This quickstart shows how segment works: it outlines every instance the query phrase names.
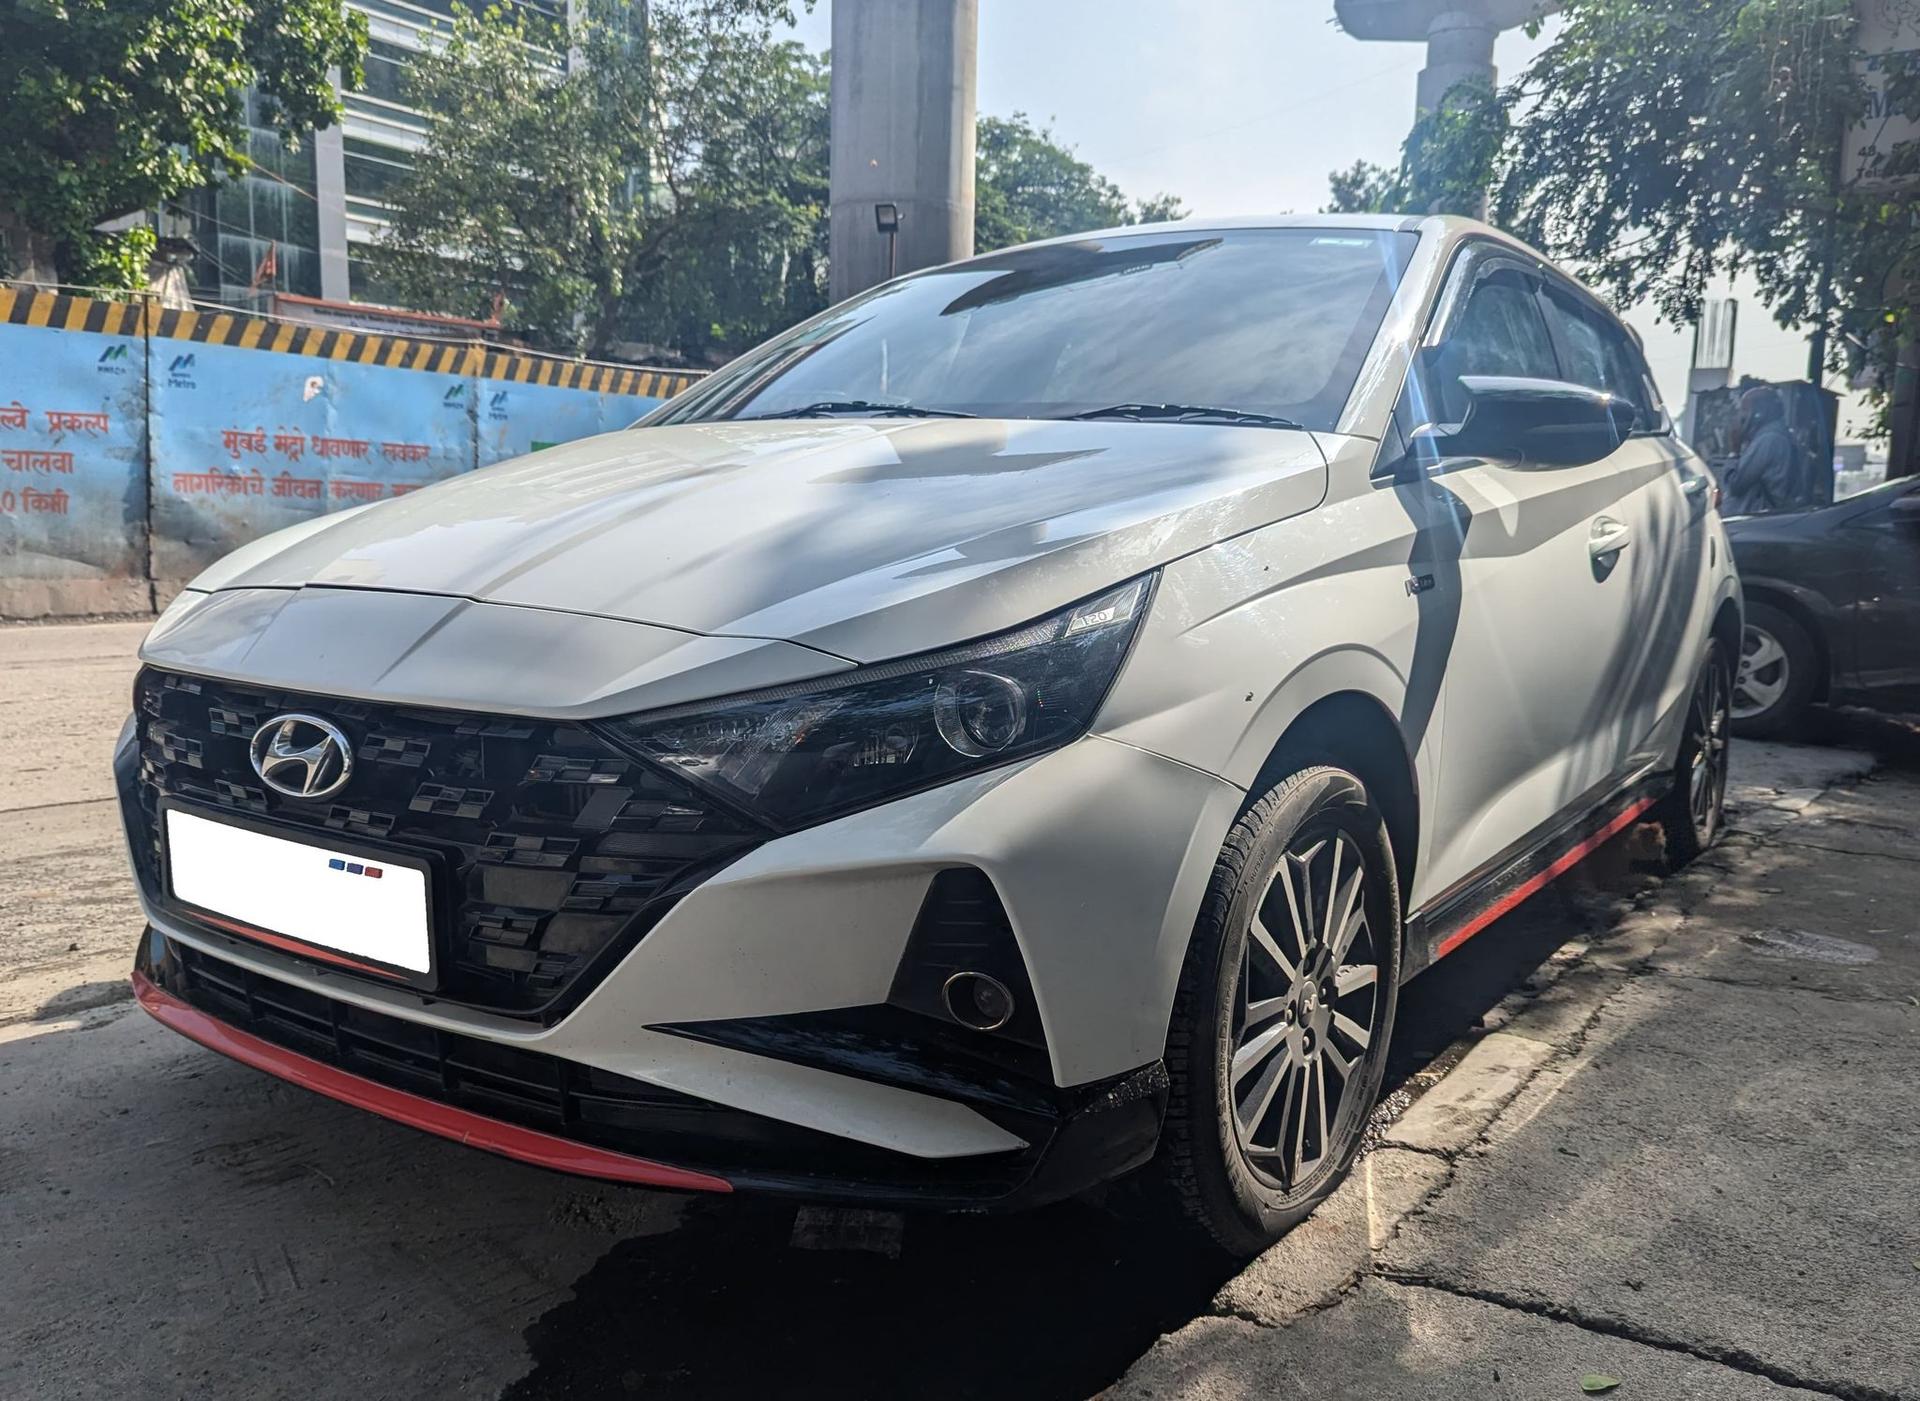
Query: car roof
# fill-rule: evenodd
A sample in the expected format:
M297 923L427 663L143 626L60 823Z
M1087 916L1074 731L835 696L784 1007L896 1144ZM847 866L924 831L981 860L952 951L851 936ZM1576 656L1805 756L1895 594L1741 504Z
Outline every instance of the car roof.
M1550 258L1512 235L1480 220L1448 215L1372 214L1286 214L1219 217L1193 216L1178 220L1087 230L994 250L979 257L993 257L1020 250L1073 243L1091 239L1177 232L1183 233L1267 229L1310 229L1412 233L1449 247L1470 238L1495 242L1560 274L1588 295L1593 295L1579 280L1556 265Z
M1017 245L1023 248L1069 243L1087 239L1177 231L1186 232L1306 228L1380 232L1405 232L1453 239L1473 234L1493 237L1539 257L1538 253L1502 231L1480 221L1457 216L1394 214L1284 214L1217 217L1191 216L1179 220L1091 229ZM1012 249L993 250L998 254Z

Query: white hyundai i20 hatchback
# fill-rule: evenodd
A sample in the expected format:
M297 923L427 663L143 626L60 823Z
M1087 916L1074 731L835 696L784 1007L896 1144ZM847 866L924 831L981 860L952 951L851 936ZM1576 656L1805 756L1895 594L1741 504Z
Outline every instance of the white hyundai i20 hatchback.
M1742 634L1738 585L1704 468L1674 436L1635 340L1602 304L1521 244L1462 220L1302 218L1131 228L1031 245L889 282L752 351L631 429L571 444L262 538L204 573L152 629L115 767L146 920L134 981L145 1008L188 1037L337 1099L513 1158L620 1182L955 1209L1034 1205L1122 1177L1232 1251L1253 1252L1310 1210L1352 1163L1379 1089L1400 986L1618 830L1655 820L1676 864L1715 839L1726 778L1729 671Z

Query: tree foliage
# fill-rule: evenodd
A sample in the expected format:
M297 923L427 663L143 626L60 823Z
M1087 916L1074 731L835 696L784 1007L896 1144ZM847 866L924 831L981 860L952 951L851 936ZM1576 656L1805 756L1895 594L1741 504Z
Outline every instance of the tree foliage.
M1321 213L1346 214L1402 212L1404 207L1401 185L1401 171L1361 159L1352 166L1329 174L1330 198Z
M1452 176L1490 192L1490 218L1576 267L1622 305L1648 303L1681 324L1696 319L1709 287L1726 274L1748 273L1776 319L1785 326L1828 330L1830 368L1887 372L1899 344L1920 332L1920 233L1911 186L1901 195L1884 184L1844 185L1840 154L1846 131L1867 109L1853 0L1566 0L1555 37L1519 78L1501 93L1474 98L1486 108L1482 119L1458 124L1443 143ZM1429 208L1406 189L1419 156L1417 130L1398 173L1363 165L1332 177L1335 208ZM1920 111L1920 69L1897 55L1885 59L1890 107L1907 115ZM1920 148L1905 142L1878 153L1872 174L1883 179L1920 173Z
M1164 193L1136 202L1055 139L1050 128L1036 127L1024 113L1016 112L1009 118L982 117L977 122L975 245L982 252L1042 238L1119 225L1180 219L1186 213L1178 198Z
M621 353L709 362L724 358L825 307L827 294L829 96L827 62L795 43L772 41L783 6L751 0L655 0L647 9L647 43L636 43L638 13L622 0L603 0L570 35L513 12L461 16L444 48L417 61L411 95L431 115L428 141L409 176L390 193L392 220L380 257L385 277L408 303L473 316L498 308L506 325L540 347L599 355ZM976 239L981 250L1076 230L1182 215L1169 195L1137 203L1018 113L979 121Z
M636 326L692 356L762 335L823 296L821 226L826 214L825 81L821 65L796 44L771 42L771 26L785 6L748 0L656 0L644 9L628 0L602 0L572 33L517 12L462 14L445 46L415 62L412 95L432 115L428 144L390 198L395 209L382 256L385 273L409 303L472 315L498 306L506 324L543 348L603 355L636 338Z
M1504 97L1485 84L1462 84L1444 97L1439 109L1418 119L1405 142L1399 166L1392 169L1364 161L1329 176L1331 200L1322 213L1395 213L1481 215L1485 212L1486 192L1497 171L1511 121Z
M328 69L338 68L348 86L358 84L366 37L365 19L345 12L337 0L0 0L0 209L19 243L11 255L16 262L51 262L59 279L96 285L139 285L152 233L97 235L95 225L156 204L220 177L240 174L247 166L246 92L251 87L265 116L291 140L331 123L339 113Z
M1867 204L1836 189L1841 136L1860 109L1862 93L1853 65L1853 0L1574 0L1555 39L1505 95L1515 121L1497 161L1493 208L1496 219L1556 253L1574 259L1625 304L1651 300L1675 320L1694 320L1709 284L1724 272L1748 271L1781 321L1804 325L1817 315L1814 298L1831 231L1856 233Z

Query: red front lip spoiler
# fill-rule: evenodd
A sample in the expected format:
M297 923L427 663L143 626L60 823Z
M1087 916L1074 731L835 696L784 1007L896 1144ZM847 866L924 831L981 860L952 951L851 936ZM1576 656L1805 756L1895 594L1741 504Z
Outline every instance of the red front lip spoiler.
M576 1175L624 1183L691 1191L732 1192L731 1184L723 1179L583 1144L480 1115L374 1082L286 1049L221 1022L160 988L141 971L134 971L131 982L139 1004L161 1024L206 1047L319 1094L454 1141L534 1165Z

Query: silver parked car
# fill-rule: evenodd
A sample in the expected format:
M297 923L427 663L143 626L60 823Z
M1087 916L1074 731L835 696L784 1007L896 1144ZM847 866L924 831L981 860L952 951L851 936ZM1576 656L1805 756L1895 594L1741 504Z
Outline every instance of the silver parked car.
M206 571L153 628L116 767L146 919L134 980L146 1009L189 1037L335 1098L514 1158L623 1182L960 1209L1038 1204L1121 1177L1234 1252L1253 1252L1308 1212L1352 1163L1380 1085L1399 987L1628 823L1657 820L1676 864L1715 839L1725 784L1731 664L1743 635L1738 584L1703 467L1674 437L1635 340L1598 301L1522 245L1480 225L1445 219L1289 218L1114 230L1006 251L887 283L754 350L634 426L263 538Z

